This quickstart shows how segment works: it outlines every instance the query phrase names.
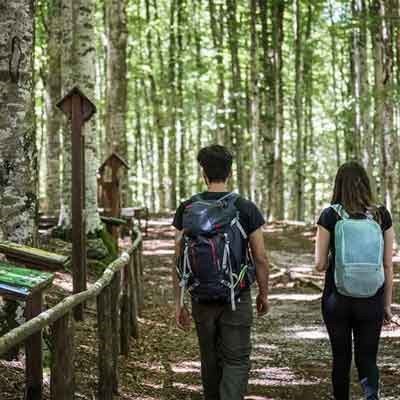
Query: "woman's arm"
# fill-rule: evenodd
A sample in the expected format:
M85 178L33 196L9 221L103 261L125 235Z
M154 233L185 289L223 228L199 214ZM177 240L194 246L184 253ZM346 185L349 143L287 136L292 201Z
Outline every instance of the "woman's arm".
M330 232L322 226L318 225L317 228L316 242L315 251L315 267L317 271L321 272L326 270L328 266L328 259L330 239Z
M391 308L393 291L393 251L394 235L394 231L393 226L384 232L384 260L383 260L385 279L384 299L385 313L385 320L389 322L392 318Z

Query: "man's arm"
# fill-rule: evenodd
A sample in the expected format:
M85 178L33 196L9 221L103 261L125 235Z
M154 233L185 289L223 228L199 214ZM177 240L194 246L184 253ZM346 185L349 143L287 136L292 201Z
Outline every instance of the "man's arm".
M180 301L182 288L179 286L179 282L177 273L176 268L180 255L181 257L182 241L183 231L176 229L175 232L175 253L174 262L172 268L172 275L173 287L175 306L175 318L177 326L181 329L186 330L190 329L190 316L186 306L181 306Z
M268 302L269 280L269 263L265 248L263 233L261 228L259 228L251 233L249 237L249 242L253 258L255 263L256 269L256 278L259 290L259 293L257 297L257 310L259 316L263 315L267 313L269 308Z
M174 261L172 271L173 290L174 296L175 304L179 304L180 300L180 293L181 289L179 285L178 275L177 274L176 267L179 259L181 255L181 244L183 232L175 228L174 256Z

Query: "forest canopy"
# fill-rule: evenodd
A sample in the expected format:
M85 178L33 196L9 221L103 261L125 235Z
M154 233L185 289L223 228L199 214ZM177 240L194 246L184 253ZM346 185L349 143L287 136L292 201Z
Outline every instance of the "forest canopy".
M197 149L207 144L218 142L231 148L236 158L232 187L259 203L269 218L313 221L320 209L330 198L335 171L342 162L355 159L361 162L371 175L378 202L388 204L397 220L400 206L399 151L400 30L399 26L400 5L398 0L292 0L129 0L123 1L91 0L72 12L87 12L86 18L93 23L87 33L93 46L92 64L87 73L98 109L94 130L98 164L115 148L130 164L126 202L147 205L154 211L174 209L181 200L202 188L202 178L195 159ZM68 0L40 0L36 8L35 87L37 138L40 151L41 199L45 207L58 208L50 199L55 192L52 185L60 185L62 168L54 167L54 160L62 164L65 153L61 117L53 108L75 78L68 71L69 38L78 35L76 21L69 16Z

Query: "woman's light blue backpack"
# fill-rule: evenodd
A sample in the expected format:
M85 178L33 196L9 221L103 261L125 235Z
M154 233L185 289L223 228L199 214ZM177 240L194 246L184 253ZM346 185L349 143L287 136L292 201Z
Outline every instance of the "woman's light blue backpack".
M335 282L338 292L342 295L359 298L366 298L374 296L384 283L383 254L384 242L381 228L370 213L366 214L367 218L363 219L351 219L349 215L343 207L339 204L335 204L331 206L341 218L337 223L335 227Z

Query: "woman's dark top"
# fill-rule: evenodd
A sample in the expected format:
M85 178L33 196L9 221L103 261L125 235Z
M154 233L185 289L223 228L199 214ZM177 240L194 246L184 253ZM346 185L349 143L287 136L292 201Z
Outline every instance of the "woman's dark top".
M329 264L326 273L324 296L329 295L334 291L338 291L336 289L334 278L335 258L335 237L334 233L336 224L341 218L333 208L329 207L324 209L319 218L317 224L321 226L330 232L329 260ZM376 220L380 225L382 230L382 234L392 226L392 219L389 211L383 206L378 207L379 216ZM351 215L351 218L358 219L366 218L365 214L360 213L360 214ZM376 293L381 295L383 292L383 287Z

